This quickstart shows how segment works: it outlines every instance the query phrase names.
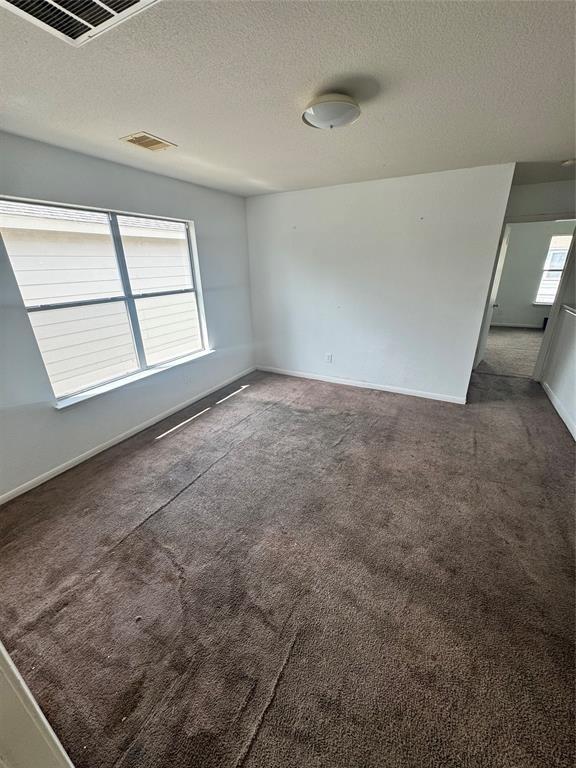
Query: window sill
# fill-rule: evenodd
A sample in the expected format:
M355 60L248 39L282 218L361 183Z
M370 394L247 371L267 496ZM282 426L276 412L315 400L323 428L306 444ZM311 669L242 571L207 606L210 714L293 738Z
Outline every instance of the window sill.
M162 372L204 357L213 354L214 350L208 349L155 366L98 386L77 394L64 397L55 401L54 406L57 410L62 410L76 404L124 387L129 384L148 378Z
M537 306L552 307L554 303L550 302L536 302L536 301L532 303L533 306Z

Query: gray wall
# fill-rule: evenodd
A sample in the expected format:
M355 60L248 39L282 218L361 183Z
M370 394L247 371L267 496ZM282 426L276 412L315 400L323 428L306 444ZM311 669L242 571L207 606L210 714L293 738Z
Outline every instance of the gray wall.
M539 218L537 216L556 215L560 218L573 218L576 210L576 186L574 181L563 181L524 185L514 185L511 190L506 213L506 219L511 221L522 219Z
M0 132L0 195L188 219L195 222L209 338L214 354L186 363L61 411L53 408L51 390L21 298L5 253L0 253L0 433L0 499L90 452L195 399L198 395L240 375L253 365L245 207L244 199Z
M464 403L514 168L511 164L390 179L250 198L247 202L256 356L258 366ZM333 362L326 362L325 354L333 354Z
M560 312L542 380L542 384L551 401L576 441L576 309L563 306Z

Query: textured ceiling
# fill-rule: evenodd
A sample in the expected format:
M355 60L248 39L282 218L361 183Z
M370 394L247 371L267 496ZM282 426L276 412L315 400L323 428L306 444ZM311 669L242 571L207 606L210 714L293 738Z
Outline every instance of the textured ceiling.
M574 3L500 0L496 2L342 2L334 0L323 2L197 2L190 0L166 0L77 50L0 7L0 125L6 130L148 170L244 194L309 187L511 161L552 163L574 156ZM299 117L310 97L329 89L340 89L358 98L364 113L354 126L329 132L307 128ZM143 129L180 145L177 149L153 153L119 142L117 138Z
M540 183L554 181L567 181L576 179L576 165L564 166L560 163L544 162L521 162L516 165L515 170L513 184L518 185Z

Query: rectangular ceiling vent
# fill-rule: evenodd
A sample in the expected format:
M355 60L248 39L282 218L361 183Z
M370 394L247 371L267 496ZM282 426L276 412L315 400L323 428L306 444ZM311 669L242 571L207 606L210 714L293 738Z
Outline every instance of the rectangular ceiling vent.
M75 46L80 46L109 29L119 24L160 0L0 0L0 5L48 31L63 40Z
M147 150L154 151L164 150L170 148L176 147L178 145L145 132L139 132L121 138L121 140Z

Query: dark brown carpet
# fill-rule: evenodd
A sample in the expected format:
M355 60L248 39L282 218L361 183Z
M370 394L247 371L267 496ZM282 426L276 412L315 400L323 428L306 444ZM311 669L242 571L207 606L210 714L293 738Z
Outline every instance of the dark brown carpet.
M499 327L491 327L488 336L484 357L477 369L477 373L490 373L498 375L515 376L531 378L533 373L543 337L544 331L540 329Z
M520 379L475 375L468 407L266 374L253 374L242 382L251 386L217 406L213 404L238 386L182 412L38 488L0 510L1 627L3 639L78 768L547 768L572 766L574 730L573 645L573 441L537 383ZM155 437L210 405L212 409L160 440Z

